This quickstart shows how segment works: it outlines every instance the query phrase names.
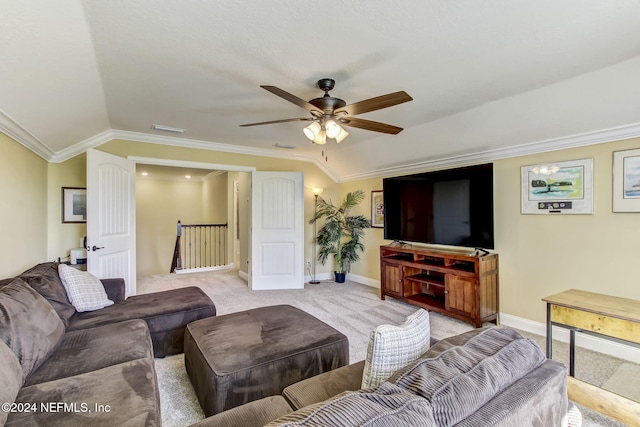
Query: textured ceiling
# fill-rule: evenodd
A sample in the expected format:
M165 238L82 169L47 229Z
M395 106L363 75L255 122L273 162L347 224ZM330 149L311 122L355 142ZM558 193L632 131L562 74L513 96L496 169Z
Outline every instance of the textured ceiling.
M286 123L240 129L238 124L307 116L304 110L258 87L273 84L306 100L323 95L314 85L319 78L332 77L337 82L332 94L350 103L404 89L415 101L359 116L406 128L395 136L350 128L351 135L340 145L331 145L325 167L339 179L379 172L411 164L470 156L557 138L637 123L640 106L640 2L635 0L489 1L369 1L327 0L321 3L290 0L255 1L141 0L58 0L54 2L26 1L1 3L0 56L0 129L39 144L41 155L54 159L111 130L173 137L151 129L153 123L188 129L181 137L220 148L221 144L281 156L320 158L320 148L311 144L301 133L304 123ZM295 146L294 150L277 149L276 143Z

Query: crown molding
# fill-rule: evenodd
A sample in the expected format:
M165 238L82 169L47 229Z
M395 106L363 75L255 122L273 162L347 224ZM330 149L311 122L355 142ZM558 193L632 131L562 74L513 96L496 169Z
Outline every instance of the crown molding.
M2 110L0 110L0 131L21 144L49 162L54 157L55 153L39 139L19 124Z
M466 165L548 152L573 148L640 137L640 122L616 127L529 143L522 145L450 157L441 159L379 169L372 171L356 174L342 176L339 182L347 182L365 179L385 177Z
M176 137L172 137L119 130L108 130L93 137L89 138L55 154L50 161L55 162L62 162L69 159L90 149L115 139L181 147L233 153L240 154L296 160L313 163L335 182L339 182L339 176L324 163L319 159L306 155L288 152L286 153L274 150L226 144L197 140Z
M640 123L636 123L589 132L528 143L521 145L427 161L383 168L355 174L340 176L324 162L311 156L288 152L219 143L110 129L55 153L45 144L0 109L0 130L7 135L49 162L59 163L112 140L117 139L215 151L303 161L312 163L334 181L340 183L373 178L377 178L459 166L579 147L640 137Z

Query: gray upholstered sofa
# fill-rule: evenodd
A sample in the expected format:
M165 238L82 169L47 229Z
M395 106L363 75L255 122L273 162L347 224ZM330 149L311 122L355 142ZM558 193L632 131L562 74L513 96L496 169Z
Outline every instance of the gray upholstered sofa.
M418 359L397 371L380 386L364 390L360 389L365 362L357 363L322 374L287 387L282 394L255 401L208 418L193 427L209 427L298 426L350 426L363 425L379 427L394 425L439 426L533 426L547 427L567 425L567 371L564 365L547 359L535 343L522 337L517 331L505 328L490 328L476 330L439 341Z
M188 288L124 298L124 281L120 279L103 280L105 291L114 304L98 310L79 313L70 303L54 263L44 263L36 266L15 278L0 280L0 401L3 405L0 415L0 425L15 426L44 425L77 426L161 426L159 396L153 358L182 352L184 329L189 322L217 314L213 302L198 288Z

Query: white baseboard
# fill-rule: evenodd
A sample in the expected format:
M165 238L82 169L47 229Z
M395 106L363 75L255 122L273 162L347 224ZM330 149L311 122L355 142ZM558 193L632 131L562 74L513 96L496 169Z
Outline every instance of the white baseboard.
M379 280L375 280L362 276L357 275L350 273L347 275L347 279L352 281L372 287L379 289L380 287L380 282Z
M212 271L227 270L235 268L235 264L229 264L229 265L194 268L184 269L176 269L175 272L177 274L185 274Z
M576 335L576 346L591 350L636 363L640 363L640 348L632 345L626 345L621 343L590 335L578 333ZM500 324L511 327L546 337L546 324L519 317L504 313L500 313ZM560 327L554 326L552 332L554 340L569 343L569 330Z
M347 273L346 279L351 281L369 286L379 289L380 285L379 280L374 280L363 276L355 275L351 273ZM316 274L316 280L321 281L334 280L334 276L333 272L326 272L322 273ZM304 277L305 283L307 283L313 279L309 274Z
M325 273L320 273L316 274L315 278L317 281L321 281L332 280L334 279L333 273L327 272ZM304 278L304 282L307 283L313 280L311 275L305 275Z
M247 282L248 282L248 273L245 272L241 270L238 270L238 275L239 277Z

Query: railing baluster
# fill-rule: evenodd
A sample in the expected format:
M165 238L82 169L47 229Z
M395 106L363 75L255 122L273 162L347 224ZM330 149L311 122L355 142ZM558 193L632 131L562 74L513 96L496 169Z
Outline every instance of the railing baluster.
M194 224L190 225L178 223L178 233L180 237L175 252L179 251L180 257L179 261L183 270L199 268L209 268L227 265L228 256L227 251L227 240L228 224ZM172 260L172 268L174 268L173 264L176 260Z

